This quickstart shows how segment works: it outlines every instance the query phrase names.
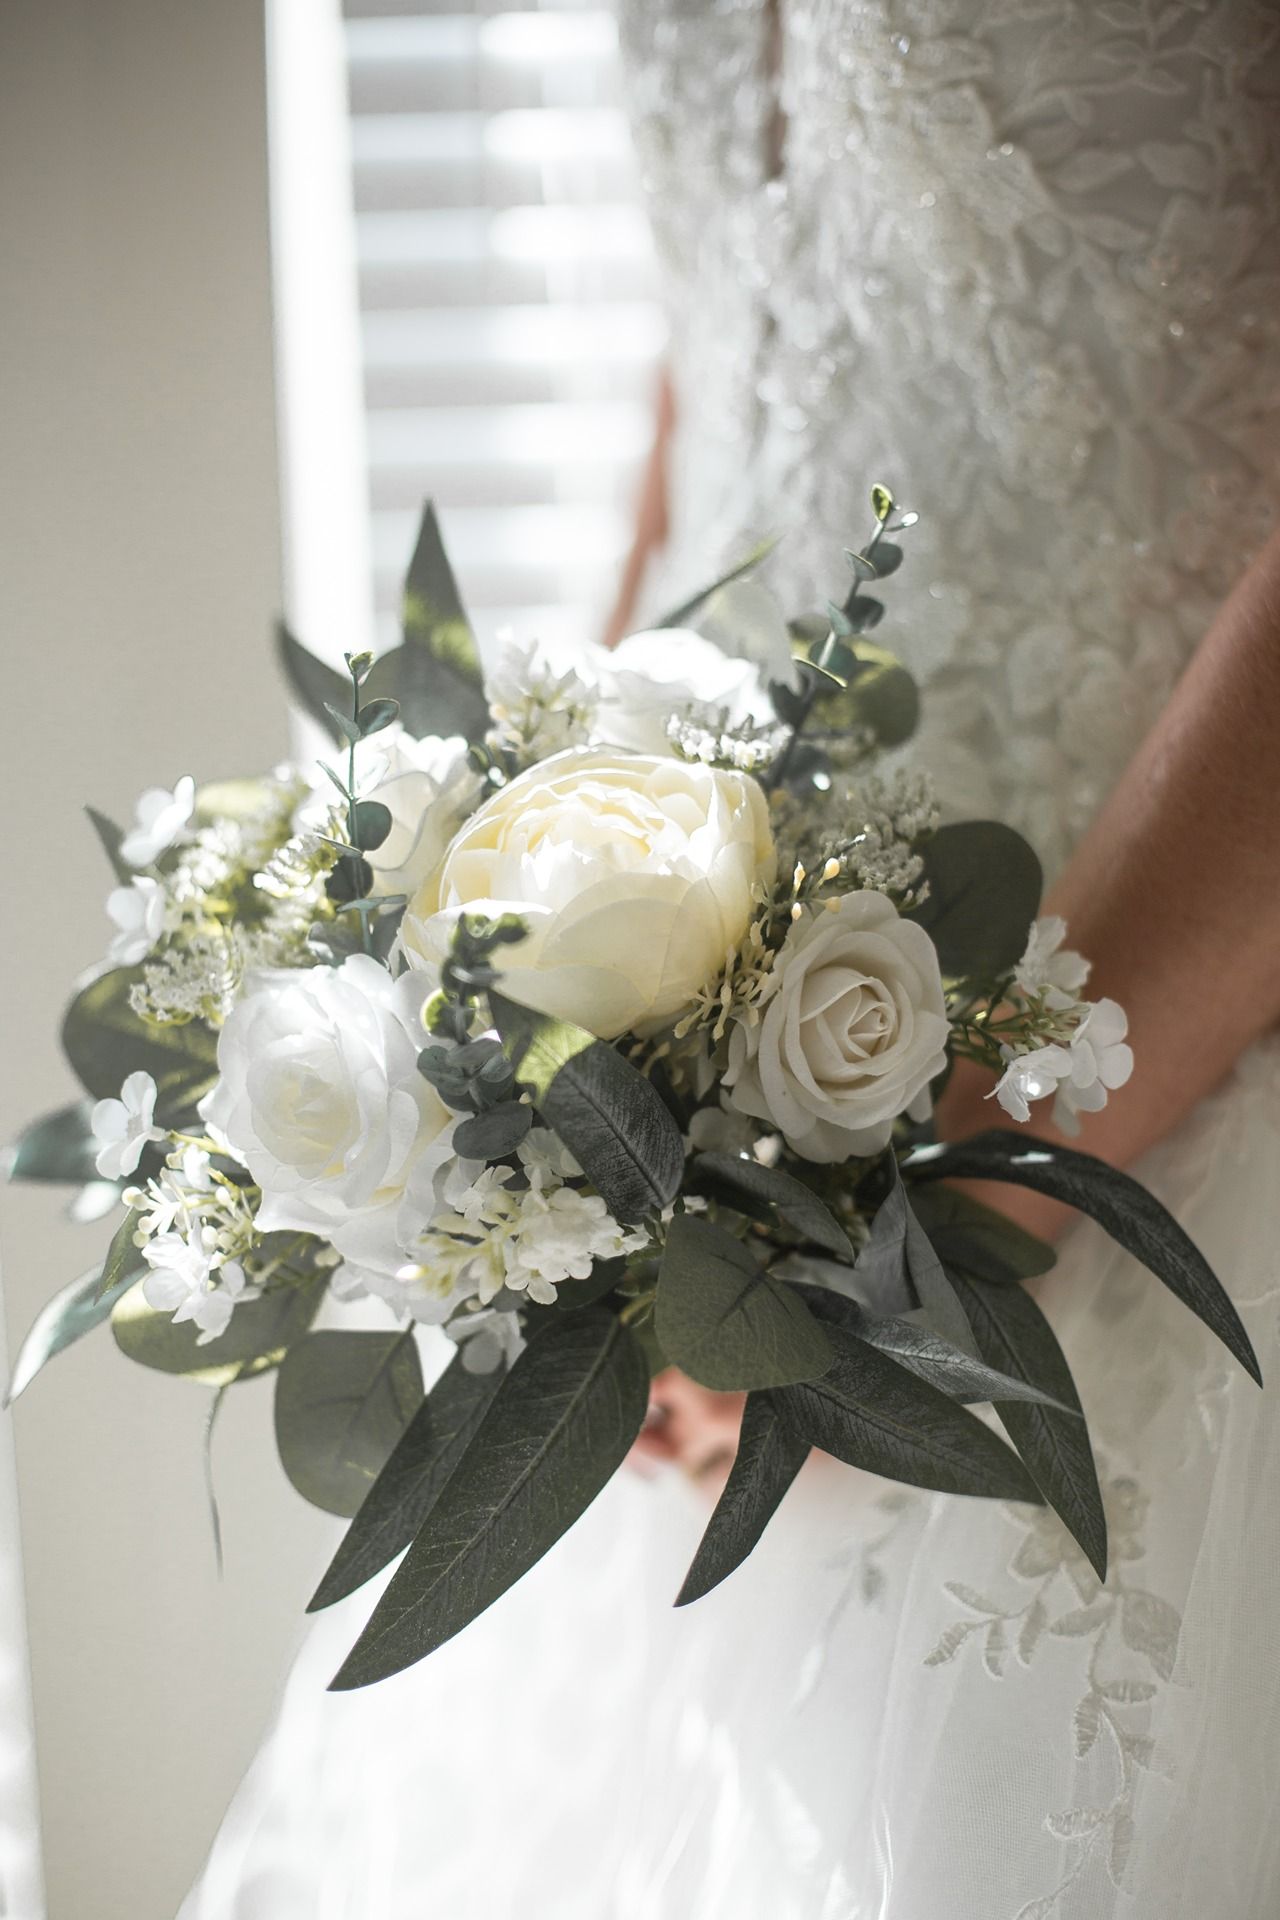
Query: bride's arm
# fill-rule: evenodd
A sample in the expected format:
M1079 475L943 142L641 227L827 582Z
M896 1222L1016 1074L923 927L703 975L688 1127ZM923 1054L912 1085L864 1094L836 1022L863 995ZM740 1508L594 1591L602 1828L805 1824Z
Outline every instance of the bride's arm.
M1152 731L1098 815L1045 905L1068 922L1070 943L1093 961L1089 997L1111 996L1127 1009L1136 1063L1133 1079L1099 1114L1085 1117L1078 1146L1122 1166L1172 1131L1202 1096L1218 1084L1247 1045L1280 1018L1280 536L1277 532L1225 603ZM938 1108L939 1132L953 1140L1006 1120L988 1094L993 1077L962 1063ZM1053 1232L1070 1216L1050 1202L1004 1185L988 1195L1039 1232ZM1032 1131L1061 1139L1033 1109Z
M602 635L603 645L613 647L631 628L647 565L654 551L665 543L668 531L667 500L667 456L674 419L674 400L669 376L664 370L659 379L653 444L644 470L638 504L635 531L614 603Z

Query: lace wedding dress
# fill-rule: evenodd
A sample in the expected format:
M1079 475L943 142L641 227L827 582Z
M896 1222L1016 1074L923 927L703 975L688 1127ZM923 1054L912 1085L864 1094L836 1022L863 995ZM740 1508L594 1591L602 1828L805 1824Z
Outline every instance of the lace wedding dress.
M564 1543L480 1622L419 1668L357 1696L322 1690L372 1604L367 1595L317 1624L291 1679L278 1725L231 1813L186 1920L1008 1920L1259 1920L1280 1912L1280 1828L1272 1809L1280 1716L1280 1180L1280 1048L1266 1042L1139 1171L1201 1242L1239 1304L1271 1385L1261 1394L1196 1321L1090 1225L1069 1235L1043 1298L1081 1383L1109 1505L1114 1569L1102 1588L1052 1514L909 1491L820 1461L806 1468L747 1567L690 1610L669 1608L704 1515L683 1482L620 1477ZM882 479L922 515L884 630L927 686L925 752L955 808L1012 820L1057 868L1151 722L1218 604L1280 512L1280 10L1240 0L626 0L621 22L640 149L671 292L678 418L669 585L687 591L758 531L791 529L772 566L783 600L798 608L840 591L842 546L867 532L866 483Z

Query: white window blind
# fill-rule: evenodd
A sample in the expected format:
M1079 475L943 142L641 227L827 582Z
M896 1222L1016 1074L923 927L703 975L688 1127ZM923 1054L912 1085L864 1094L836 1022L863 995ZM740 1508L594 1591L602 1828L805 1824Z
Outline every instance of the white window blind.
M395 638L400 587L424 496L433 496L482 644L508 621L544 634L591 634L600 627L629 538L637 474L651 437L656 363L664 341L649 243L619 99L614 22L598 5L466 5L466 0L345 0L345 36L378 640L384 646Z

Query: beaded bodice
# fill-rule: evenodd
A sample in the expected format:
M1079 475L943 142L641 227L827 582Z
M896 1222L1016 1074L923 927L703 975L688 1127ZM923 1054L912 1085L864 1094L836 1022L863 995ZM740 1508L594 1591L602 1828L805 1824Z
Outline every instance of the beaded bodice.
M923 516L881 632L929 686L922 752L954 807L997 812L1027 831L1052 866L1061 861L1154 717L1218 604L1280 513L1280 6L1247 0L619 0L628 96L669 297L678 424L672 471L673 538L663 588L691 588L760 532L788 530L771 570L789 611L842 595L841 548L868 532L867 483L880 478Z

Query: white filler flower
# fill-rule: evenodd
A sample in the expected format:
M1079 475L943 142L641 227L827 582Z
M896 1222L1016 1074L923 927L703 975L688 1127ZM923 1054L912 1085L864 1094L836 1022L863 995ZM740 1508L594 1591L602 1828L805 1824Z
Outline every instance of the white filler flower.
M166 902L164 890L157 880L138 874L129 885L115 889L107 896L106 911L117 930L108 949L108 959L117 966L131 966L144 959L160 938L165 926Z
M1070 1070L1059 1085L1053 1113L1054 1123L1071 1136L1079 1131L1079 1114L1100 1111L1106 1105L1108 1093L1125 1085L1133 1072L1134 1054L1126 1042L1127 1017L1117 1001L1105 998L1091 1005L1070 1043Z
M146 1143L166 1138L164 1131L154 1125L154 1111L157 1095L156 1082L146 1071L135 1071L124 1080L119 1099L103 1099L94 1106L91 1117L91 1128L99 1149L94 1162L103 1179L116 1180L136 1170Z
M336 968L261 972L251 979L219 1035L219 1082L200 1109L243 1158L263 1194L256 1221L260 1233L289 1228L316 1232L353 1259L372 1260L385 1240L387 1260L397 1260L397 1215L409 1179L427 1174L449 1154L453 1116L416 1068L424 1037L419 1014L434 980L421 972L397 979L371 957L358 954Z
M724 1082L733 1106L780 1129L791 1149L806 1159L827 1164L878 1151L889 1141L893 1121L906 1111L921 1119L928 1110L928 1083L944 1066L948 1024L936 950L924 929L901 918L887 897L869 890L843 895L833 910L808 913L794 924L777 958L758 1022L739 1016L730 1031L730 1063Z
M183 776L172 792L161 788L147 789L137 801L135 826L121 839L120 856L133 867L146 867L174 843L188 823L194 810L195 786L192 776Z
M519 913L530 929L529 939L503 949L504 991L528 1006L574 1021L602 1038L655 1029L681 1012L720 970L745 933L762 886L773 882L776 860L764 791L749 776L647 755L573 749L523 773L482 805L452 841L438 874L410 903L401 937L410 957L438 963L447 949L458 912Z

